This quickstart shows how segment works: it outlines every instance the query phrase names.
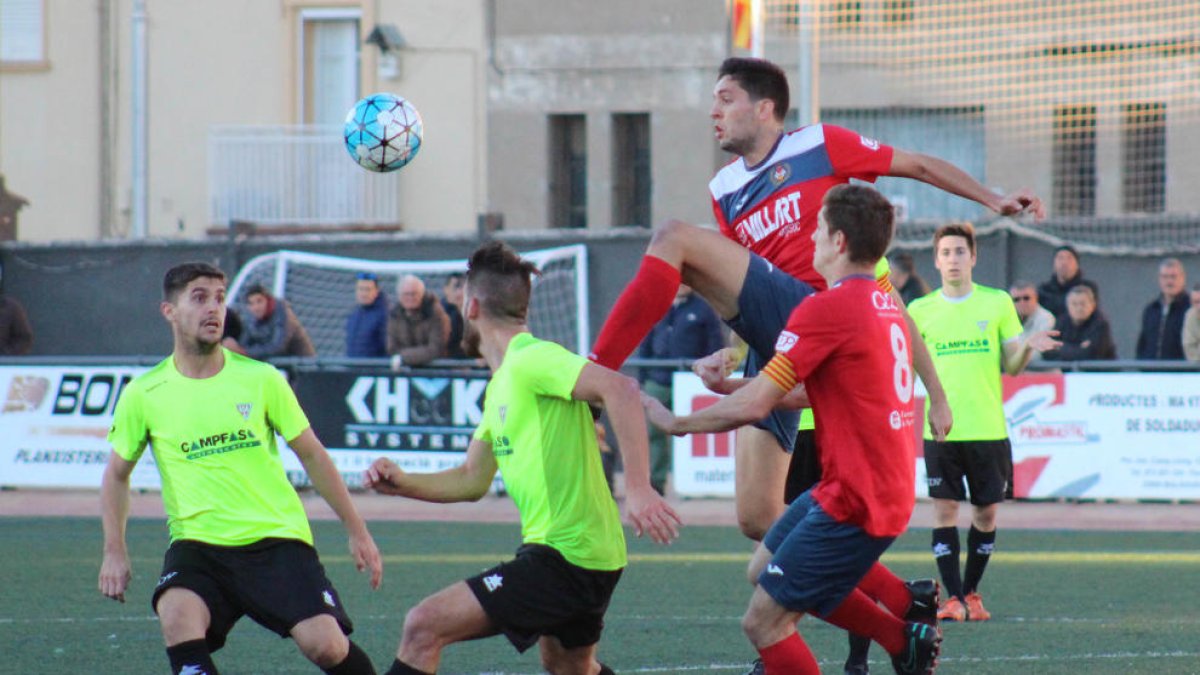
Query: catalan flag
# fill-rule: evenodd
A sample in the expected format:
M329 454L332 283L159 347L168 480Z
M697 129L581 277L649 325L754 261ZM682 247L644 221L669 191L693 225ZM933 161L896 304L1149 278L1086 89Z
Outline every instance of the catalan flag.
M731 0L730 10L731 18L732 43L734 48L748 50L753 47L753 0Z

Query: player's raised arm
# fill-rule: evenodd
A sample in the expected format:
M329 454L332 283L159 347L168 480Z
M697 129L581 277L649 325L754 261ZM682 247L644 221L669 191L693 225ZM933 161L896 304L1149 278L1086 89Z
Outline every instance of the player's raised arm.
M656 409L643 396L643 404L647 406L650 422L672 435L727 431L761 419L782 403L786 397L794 388L785 389L765 375L760 374L728 396L721 399L711 406L686 416L676 417L659 404Z
M916 179L951 193L977 202L1000 215L1016 215L1030 212L1038 220L1045 218L1045 208L1042 200L1031 191L1024 188L1006 195L997 194L961 169L947 161L929 155L895 149L888 175Z
M379 458L365 471L364 482L367 487L381 494L400 496L436 503L450 503L468 501L477 501L487 494L497 472L497 466L489 442L472 438L467 451L465 461L460 465L439 472L425 473L407 473L393 462L385 458Z
M682 522L679 516L650 485L648 436L644 417L639 402L640 391L635 380L605 367L589 363L581 371L572 394L573 398L602 404L607 411L617 438L625 471L627 515L639 537L648 532L654 541L665 544L678 537L678 527Z
M130 477L135 464L123 458L115 452L111 452L102 480L101 491L101 508L104 537L103 557L98 584L100 592L106 596L123 603L125 599L124 595L131 577L131 568L125 537L129 508Z
M377 546L352 501L346 486L323 445L309 426L297 437L288 441L288 445L297 455L316 489L337 514L348 531L350 552L359 571L369 570L371 587L378 588L382 578L382 562Z

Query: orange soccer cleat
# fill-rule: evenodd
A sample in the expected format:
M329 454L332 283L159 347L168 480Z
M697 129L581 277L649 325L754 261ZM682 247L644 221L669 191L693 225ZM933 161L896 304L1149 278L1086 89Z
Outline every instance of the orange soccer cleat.
M947 621L964 622L968 620L968 607L956 596L952 596L939 607L937 615L938 621Z
M981 595L975 591L966 596L966 602L969 621L986 621L991 618L991 614L983 605Z

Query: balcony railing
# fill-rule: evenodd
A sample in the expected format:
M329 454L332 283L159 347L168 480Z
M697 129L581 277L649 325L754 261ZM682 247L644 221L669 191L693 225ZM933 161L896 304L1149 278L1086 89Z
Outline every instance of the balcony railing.
M344 150L340 126L214 126L209 131L208 176L210 220L213 225L228 225L231 221L242 220L263 224L331 225L399 223L398 175L372 173L358 166Z

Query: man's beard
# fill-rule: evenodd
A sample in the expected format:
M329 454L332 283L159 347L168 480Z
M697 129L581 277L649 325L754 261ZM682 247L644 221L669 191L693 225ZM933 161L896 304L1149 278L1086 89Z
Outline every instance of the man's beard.
M482 354L480 349L481 335L477 327L471 322L465 322L463 337L459 343L462 348L465 355L469 358L481 358Z

